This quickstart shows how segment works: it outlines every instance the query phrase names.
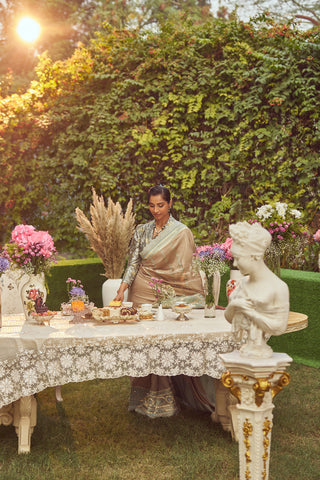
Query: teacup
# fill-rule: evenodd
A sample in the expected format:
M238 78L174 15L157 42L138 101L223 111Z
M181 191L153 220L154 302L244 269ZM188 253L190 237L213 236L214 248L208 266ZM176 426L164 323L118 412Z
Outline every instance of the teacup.
M124 301L126 302L122 302L122 307L131 308L133 306L133 302Z
M152 304L142 304L141 306L141 310L148 312L151 312L152 310Z

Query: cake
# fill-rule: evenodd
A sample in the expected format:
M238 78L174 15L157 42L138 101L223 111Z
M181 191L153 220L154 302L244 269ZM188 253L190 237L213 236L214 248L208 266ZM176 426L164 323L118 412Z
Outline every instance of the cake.
M122 302L121 301L117 301L113 300L109 302L109 307L120 307Z

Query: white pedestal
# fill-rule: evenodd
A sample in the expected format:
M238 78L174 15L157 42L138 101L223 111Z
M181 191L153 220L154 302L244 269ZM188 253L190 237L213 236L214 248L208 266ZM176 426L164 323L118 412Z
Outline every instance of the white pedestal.
M272 357L265 359L248 358L241 356L238 351L219 355L228 371L222 376L222 382L238 400L238 404L229 406L234 432L234 436L239 442L240 480L261 480L268 480L272 424L273 417L272 412L274 406L272 402L273 397L282 390L282 388L290 383L290 376L285 372L285 368L290 365L292 359L285 353L273 353Z
M102 288L102 297L103 305L104 307L109 305L110 301L112 301L115 297L122 281L122 279L108 279L103 283ZM124 294L124 302L125 300L126 302L128 293L127 290Z

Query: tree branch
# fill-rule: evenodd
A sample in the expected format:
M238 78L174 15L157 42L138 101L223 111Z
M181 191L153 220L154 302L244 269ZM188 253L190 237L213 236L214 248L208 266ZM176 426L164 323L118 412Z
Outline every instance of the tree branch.
M312 24L316 26L320 26L320 21L317 20L309 16L298 14L297 15L296 13L295 18L306 20L312 23Z

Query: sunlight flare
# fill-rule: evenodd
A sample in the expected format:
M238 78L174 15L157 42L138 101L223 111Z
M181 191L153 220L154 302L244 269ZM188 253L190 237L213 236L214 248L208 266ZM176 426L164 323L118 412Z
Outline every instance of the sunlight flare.
M41 29L39 23L30 17L23 17L19 22L17 28L17 32L20 37L25 41L31 43L33 42L39 37Z

